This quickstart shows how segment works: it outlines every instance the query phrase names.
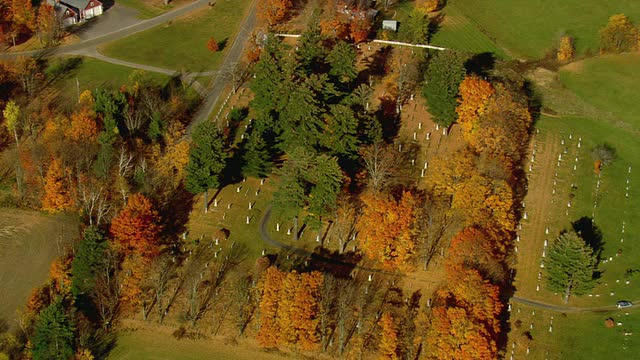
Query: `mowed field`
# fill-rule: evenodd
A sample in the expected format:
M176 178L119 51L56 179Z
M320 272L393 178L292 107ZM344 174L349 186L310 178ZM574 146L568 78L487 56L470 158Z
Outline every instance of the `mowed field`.
M259 359L272 360L288 358L277 354L273 354L259 349L256 344L250 344L242 343L233 345L225 344L221 338L192 340L188 339L177 340L171 335L171 331L161 328L159 329L141 329L134 331L123 331L118 337L115 348L110 353L107 360L194 360L209 359L232 360L254 360Z
M503 49L497 46L495 42L490 38L475 24L470 19L465 16L463 11L457 3L452 1L443 8L444 18L438 29L432 38L431 43L438 46L475 53L481 53L490 52L500 59L508 59L509 57Z
M640 2L633 0L599 1L595 0L567 0L563 1L537 0L451 0L447 6L453 5L457 8L468 18L492 38L496 39L499 45L508 49L516 57L532 59L541 58L553 48L562 34L567 33L575 38L578 53L583 53L589 50L597 54L599 39L598 30L606 24L610 15L623 13L630 17L637 24L640 20Z
M638 335L640 328L640 311L636 309L625 311L612 311L581 313L564 313L544 310L517 304L512 306L510 316L512 329L505 353L505 359L509 359L512 354L514 359L557 360L575 360L596 359L623 360L638 359L637 355L640 350L640 342ZM613 328L605 327L604 321L609 318L613 319L615 324ZM532 336L532 341L528 341L522 336L527 332Z
M16 310L24 308L28 296L32 288L42 285L46 281L50 265L53 259L63 253L64 246L74 239L78 237L78 224L73 217L46 215L37 212L12 209L0 209L0 294L0 320L5 320L10 327L15 325Z
M57 86L60 90L61 96L68 99L77 100L78 87L81 92L88 89L93 90L97 87L104 85L118 88L124 84L129 84L132 76L136 72L141 76L151 79L159 84L164 84L169 80L169 76L161 74L149 72L145 72L127 67L113 64L87 57L70 57L66 58L59 58L53 59L45 71L49 78L54 78Z
M146 64L181 71L201 72L216 69L223 59L227 49L230 48L242 20L245 16L251 2L247 0L218 0L213 7L201 10L146 31L118 40L103 47L99 50L108 56L122 59L136 63ZM207 49L207 43L212 36L223 50L213 53Z

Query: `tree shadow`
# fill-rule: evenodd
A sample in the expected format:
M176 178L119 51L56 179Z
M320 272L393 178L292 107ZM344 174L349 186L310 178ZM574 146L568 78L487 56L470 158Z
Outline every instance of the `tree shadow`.
M445 16L443 13L439 13L438 15L430 19L428 26L427 39L429 43L431 42L434 35L438 32L441 27L441 25L445 18Z
M465 67L468 72L476 74L484 77L488 76L489 71L493 70L496 62L495 54L491 52L485 52L483 53L475 54L465 63Z
M193 207L194 198L192 194L185 189L183 185L180 185L169 198L169 200L165 206L159 211L166 225L164 228L165 235L169 238L173 238L183 233L186 229L186 224L188 223L190 214Z
M388 142L397 137L400 127L400 118L397 109L397 101L391 95L385 95L384 97L380 97L380 108L374 114L382 126L383 138Z
M575 232L579 234L588 246L592 248L593 252L596 257L597 261L600 262L603 249L604 245L603 236L601 231L599 227L595 224L593 219L589 217L585 216L572 223L572 227Z
M218 51L223 51L228 45L229 37L227 37L218 43Z

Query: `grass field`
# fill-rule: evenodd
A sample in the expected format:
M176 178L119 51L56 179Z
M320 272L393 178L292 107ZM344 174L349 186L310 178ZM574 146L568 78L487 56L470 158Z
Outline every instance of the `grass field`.
M283 356L262 351L255 344L251 346L243 343L234 345L226 345L221 338L192 340L187 339L177 340L167 331L161 331L145 329L135 331L125 331L118 335L116 346L109 355L107 360L190 360L213 359L227 360L282 359Z
M23 307L32 288L42 285L46 279L51 261L62 253L65 245L78 236L78 224L72 217L44 215L37 212L12 209L0 209L0 293L2 294L0 302L0 320L7 320L7 325L15 326L15 311Z
M633 0L603 1L589 0L566 0L561 2L546 0L452 0L448 6L455 5L468 18L489 34L491 38L497 39L498 45L505 47L517 57L528 58L541 58L553 48L562 34L567 33L575 38L578 53L583 53L589 50L596 53L598 49L598 30L606 24L609 17L614 14L624 13L637 23L640 22L640 2Z
M601 359L620 360L635 359L640 348L640 342L637 334L640 329L640 312L636 309L629 311L619 311L588 313L564 313L545 311L522 305L515 304L512 308L511 315L512 332L507 348L507 360L512 352L514 359L528 358L533 359L566 360ZM527 346L520 335L525 332L529 332L534 340L529 345L530 354L527 354ZM609 317L622 325L606 328L603 321ZM625 336L625 332L634 334Z
M175 70L185 70L196 72L214 70L219 66L226 52L230 48L241 21L244 17L250 3L250 0L218 0L214 6L175 20L171 22L111 43L100 49L105 55L137 63L147 64ZM211 36L219 43L223 45L222 50L211 54L206 45Z
M543 106L558 116L542 116L536 125L538 130L534 142L536 151L525 208L529 215L519 232L520 237L516 281L517 296L538 300L549 303L561 304L561 296L545 290L543 281L537 281L538 273L546 271L538 265L543 259L544 240L553 241L560 231L571 227L571 223L583 217L595 219L593 223L602 233L603 243L602 260L598 267L601 277L593 291L583 297L572 297L568 306L591 307L614 306L617 300L640 301L639 277L625 277L626 270L639 268L640 245L635 240L635 234L640 233L640 223L637 216L640 212L638 178L640 143L638 139L640 124L634 115L639 110L640 95L632 90L640 70L637 53L595 58L571 64L561 69L558 78L548 75L534 77L537 91L542 93ZM533 339L530 357L537 359L628 359L636 357L640 346L636 334L627 337L622 333L637 331L640 326L640 314L637 309L622 311L561 314L514 305L510 318L513 326L518 319L525 323L521 329L512 328L507 354L511 351L512 343L534 322ZM617 159L610 165L604 167L599 178L595 173L591 151L596 144L609 143L616 149ZM623 324L612 329L604 328L603 321L609 317ZM525 350L516 346L514 358L524 357ZM547 330L554 315L552 334ZM558 167L558 157L561 153L563 157ZM540 290L535 289L538 282Z
M108 85L116 87L129 83L130 76L137 70L131 68L113 64L87 57L76 57L72 58L57 58L53 60L45 71L49 78L54 77L60 89L64 89L64 96L77 97L76 78L81 92L86 89L93 89L101 85ZM144 76L152 79L160 84L164 83L169 80L168 76L156 73L144 72Z
M444 19L439 28L431 40L431 44L474 53L480 53L489 52L494 53L497 58L504 59L508 58L507 54L500 48L472 22L467 18L459 7L456 2L451 2L443 9Z
M640 99L635 88L640 80L640 53L613 55L593 58L571 64L563 68L559 73L560 79L565 86L574 92L585 101L602 110L612 113L621 120L622 126L633 128L636 132L640 130Z

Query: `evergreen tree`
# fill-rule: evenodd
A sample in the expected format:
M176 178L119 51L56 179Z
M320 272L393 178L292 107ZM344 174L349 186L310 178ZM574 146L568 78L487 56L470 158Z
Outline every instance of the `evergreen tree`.
M280 182L278 188L273 196L273 202L275 211L281 216L285 218L289 218L295 216L304 208L307 191L307 185L305 179L306 174L312 171L313 154L304 148L300 147L293 150L288 159L278 171L280 178Z
M322 60L324 56L324 50L322 43L321 29L317 18L314 14L314 16L305 32L301 35L297 52L297 57L298 61L307 74L317 72Z
M83 238L79 244L72 263L72 280L71 289L74 296L77 297L80 295L87 294L94 289L96 270L103 259L104 253L108 246L102 234L97 227L91 226L86 228L83 234Z
M330 157L326 155L321 155L315 158L312 171L308 173L308 180L313 186L309 194L308 210L312 217L318 217L325 216L331 213L336 204L339 191L343 181L343 176L342 171L335 157Z
M68 360L74 353L74 327L66 313L59 298L50 305L41 311L36 321L34 328L34 335L32 340L33 348L32 352L34 360Z
M429 112L433 115L436 122L443 126L449 126L456 120L457 116L455 111L458 104L457 99L459 86L466 74L465 65L467 56L455 51L446 50L437 53L431 60L425 75L425 84L423 90L423 94L427 102L429 108Z
M568 231L561 234L550 248L544 262L546 273L546 281L547 287L550 291L563 293L564 302L567 303L571 295L582 295L591 290L595 284L593 274L596 263L593 251L578 234L573 231Z
M269 173L273 165L267 143L258 131L254 130L249 136L244 145L244 151L243 156L244 164L242 168L242 172L243 176L264 177Z
M355 79L358 73L355 64L357 55L351 44L341 41L336 44L328 55L326 59L330 66L329 75L333 76L343 83L349 83Z
M223 148L223 139L215 124L210 121L205 121L197 126L192 135L193 143L190 150L189 161L185 169L187 173L186 178L186 189L193 194L204 193L204 211L207 212L208 208L208 190L219 187L221 180L221 174L225 167L226 155Z
M356 159L359 145L358 132L358 121L352 109L343 105L336 105L331 107L330 114L326 114L326 119L325 131L321 139L321 143L331 154L336 155L344 159Z
M416 44L423 44L428 43L429 29L429 20L426 14L422 11L416 9L410 13L406 21L401 24L399 31L399 37L404 41Z

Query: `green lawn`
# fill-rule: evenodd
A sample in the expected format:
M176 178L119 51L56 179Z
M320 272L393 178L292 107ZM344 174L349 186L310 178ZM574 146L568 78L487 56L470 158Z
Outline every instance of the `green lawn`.
M569 65L562 69L559 74L561 82L585 101L604 111L610 112L636 131L640 131L640 96L637 91L637 85L640 81L640 53L613 55L593 58Z
M250 0L218 0L212 8L208 8L151 29L114 42L101 49L105 55L137 63L147 64L175 70L185 70L196 72L214 70L219 66L232 43L239 26L250 4ZM212 54L207 48L207 42L211 36L220 44L224 44L223 50Z
M48 78L52 78L56 81L58 88L62 89L63 93L72 96L77 96L77 83L81 92L86 89L92 90L96 87L102 85L108 85L116 87L129 83L129 77L136 71L140 71L131 68L113 64L86 57L75 57L71 58L57 58L52 60L45 72ZM165 75L156 73L144 72L144 75L160 83L164 83L170 78Z
M109 353L108 360L190 360L213 359L227 360L282 359L283 357L260 350L255 346L245 346L245 344L225 345L221 339L177 340L171 335L165 332L144 329L136 331L119 333L115 348Z
M151 18L162 14L172 9L175 6L170 5L166 5L155 6L147 3L140 0L116 0L120 4L138 11L138 18L145 19Z
M511 313L510 321L512 328L507 349L507 360L514 349L513 359L529 358L534 359L560 359L565 360L602 359L617 360L636 359L640 346L640 342L637 335L640 330L640 312L636 309L628 311L618 311L591 313L561 313L541 310L526 306L514 304ZM530 345L530 354L526 356L526 347L520 337L522 333L526 331L530 332L533 339ZM610 317L617 323L623 323L612 328L606 328L603 321ZM630 336L624 336L625 332L634 333ZM517 347L512 348L514 340ZM529 328L533 322L533 329Z
M504 51L500 48L472 22L463 14L463 12L455 2L450 2L444 9L444 19L431 41L432 44L439 46L476 53L492 52L499 58L503 59L508 58Z
M530 58L541 58L553 48L562 34L566 32L576 39L576 47L579 53L583 53L589 49L597 53L598 45L598 30L607 23L608 17L614 14L624 13L636 23L640 22L640 2L633 0L601 1L593 0L568 0L562 1L540 0L451 0L449 5L455 5L465 15L493 38L497 39L498 44L506 48L517 57Z
M634 240L633 234L640 233L640 224L635 220L640 210L640 204L633 200L640 196L640 187L636 186L638 177L635 172L628 173L629 165L634 169L640 169L638 137L605 121L588 118L551 118L543 117L538 124L542 133L562 134L570 151L564 158L564 162L558 173L558 189L549 219L550 235L538 234L542 243L542 237L554 239L561 230L569 228L571 223L583 217L591 218L595 214L594 224L602 231L604 245L602 254L604 258L613 258L612 262L602 263L598 266L602 276L596 288L592 291L593 297L571 298L571 305L587 306L614 305L616 301L621 299L640 300L640 289L637 285L638 277L630 279L630 284L626 284L625 271L631 268L640 268L637 260L640 255L640 247ZM614 145L619 157L613 164L604 168L600 180L600 188L596 196L597 179L593 169L593 159L589 151L596 145L605 142ZM559 302L561 297L542 291L537 296L546 301ZM625 197L626 178L631 180L629 198ZM576 148L576 137L582 137L581 150ZM573 170L574 158L578 154L577 171ZM571 198L571 183L577 188L574 192L575 197ZM549 191L552 189L529 189L535 191ZM625 224L625 234L621 233L623 220ZM566 204L571 201L568 216ZM616 256L617 250L622 250L622 256ZM568 140L568 134L572 134L573 140ZM597 199L598 206L594 210L594 203ZM624 243L619 240L625 238Z

